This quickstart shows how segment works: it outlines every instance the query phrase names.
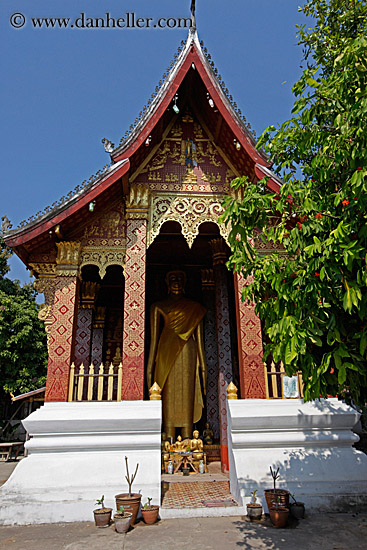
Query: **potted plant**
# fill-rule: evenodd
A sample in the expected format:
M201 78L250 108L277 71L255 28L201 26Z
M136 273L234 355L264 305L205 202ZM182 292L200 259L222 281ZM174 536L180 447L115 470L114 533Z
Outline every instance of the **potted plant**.
M257 490L255 490L251 492L251 501L247 506L247 514L250 521L259 520L261 519L262 515L262 506L261 504L256 502L256 500Z
M122 505L117 511L114 517L115 531L119 533L126 533L129 529L131 524L132 514L133 513L125 511L124 507Z
M132 527L135 523L139 511L141 499L142 494L138 493L132 493L132 485L135 479L138 470L139 464L136 465L135 473L130 476L129 472L128 463L128 459L125 455L125 461L126 473L125 478L128 484L128 493L122 493L115 496L116 502L116 509L119 510L122 506L126 512L132 512L131 525Z
M158 505L151 505L151 502L152 498L148 497L148 502L144 504L142 508L142 512L143 518L145 523L149 525L156 523L157 519L158 519L159 507Z
M284 489L276 489L276 481L279 477L279 466L275 472L270 465L270 470L273 481L273 489L267 489L264 491L269 513L273 503L277 503L278 502L285 507L289 508L289 491ZM277 500L279 496L279 501Z
M294 502L290 504L290 512L293 517L297 519L303 519L305 514L305 506L303 502L300 502L296 500L294 495L290 494Z
M112 508L106 508L104 505L104 495L102 495L101 499L97 499L95 504L100 506L100 508L93 511L94 515L95 525L102 528L104 527L108 527L110 523L111 519L112 512Z
M280 528L284 527L287 523L289 514L289 509L283 505L280 501L281 497L279 495L276 502L273 502L269 510L270 518L272 523L275 527Z

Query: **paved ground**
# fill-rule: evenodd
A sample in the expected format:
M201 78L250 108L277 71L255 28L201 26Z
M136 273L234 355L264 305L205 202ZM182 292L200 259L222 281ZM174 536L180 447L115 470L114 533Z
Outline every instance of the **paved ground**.
M140 523L131 531L125 535L116 533L112 526L106 529L98 529L91 523L82 523L8 527L0 527L0 546L1 550L117 550L230 550L277 549L302 550L358 550L367 548L367 515L359 516L342 514L312 516L301 521L296 525L283 529L272 528L268 519L263 524L252 524L239 517L162 520L158 524L150 526Z
M275 529L268 519L258 524L248 522L246 518L238 517L171 519L161 520L157 525L149 526L140 521L135 528L125 535L116 533L113 525L105 529L98 529L92 523L52 524L28 526L0 526L0 550L7 550L181 550L307 550L365 550L367 546L367 513L362 514L326 514L312 515L283 529ZM0 483L8 477L17 463L0 463Z

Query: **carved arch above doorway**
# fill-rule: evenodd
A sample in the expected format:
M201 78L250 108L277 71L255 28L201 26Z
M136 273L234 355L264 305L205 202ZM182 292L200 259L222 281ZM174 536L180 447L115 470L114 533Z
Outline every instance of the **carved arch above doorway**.
M198 235L200 225L206 222L212 222L218 225L220 234L227 242L230 229L222 224L218 224L218 219L223 210L221 204L223 197L222 195L213 195L195 194L182 196L182 194L152 194L150 200L149 216L147 238L147 248L150 246L158 235L163 224L168 221L174 221L179 223L182 229L182 234L186 240L190 249L195 239Z

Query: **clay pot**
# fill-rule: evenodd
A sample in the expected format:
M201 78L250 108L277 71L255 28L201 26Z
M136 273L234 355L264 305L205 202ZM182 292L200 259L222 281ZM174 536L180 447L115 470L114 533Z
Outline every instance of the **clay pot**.
M132 493L130 497L128 493L123 493L115 496L116 502L116 509L119 510L122 506L126 512L130 512L132 514L131 523L131 527L135 524L137 516L139 511L142 494L138 493Z
M297 519L303 519L305 514L305 507L304 503L300 502L297 502L290 504L290 512L293 517Z
M290 494L288 490L280 489L268 489L264 491L264 492L268 509L269 511L274 504L278 504L283 507L289 508L289 498Z
M93 511L94 515L95 525L100 528L108 527L109 525L111 520L112 510L111 508L101 508Z
M270 518L272 523L275 527L280 528L284 527L287 523L289 514L289 509L284 507L276 507L278 508L273 507L269 509Z
M152 505L146 508L143 507L141 511L142 511L143 518L145 523L149 525L156 523L157 519L158 519L159 507L158 505Z
M248 504L247 505L247 514L250 521L257 521L261 519L262 517L262 505L257 503L250 503Z
M132 514L130 512L126 512L122 515L123 514L115 514L114 517L115 531L119 533L125 533L129 530L131 523Z
M188 467L183 467L182 470L184 476L189 476L190 474L190 468Z

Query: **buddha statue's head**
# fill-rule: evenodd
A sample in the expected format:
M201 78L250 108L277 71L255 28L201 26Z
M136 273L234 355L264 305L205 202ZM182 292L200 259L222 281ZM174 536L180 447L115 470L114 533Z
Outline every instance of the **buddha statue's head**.
M167 273L166 278L166 282L168 289L168 294L184 294L184 289L186 282L186 275L183 271L179 270L175 270Z
M180 442L182 441L182 437L179 435L178 434L177 441Z
M199 437L199 432L198 430L194 430L193 433L193 437L194 439L198 439Z

